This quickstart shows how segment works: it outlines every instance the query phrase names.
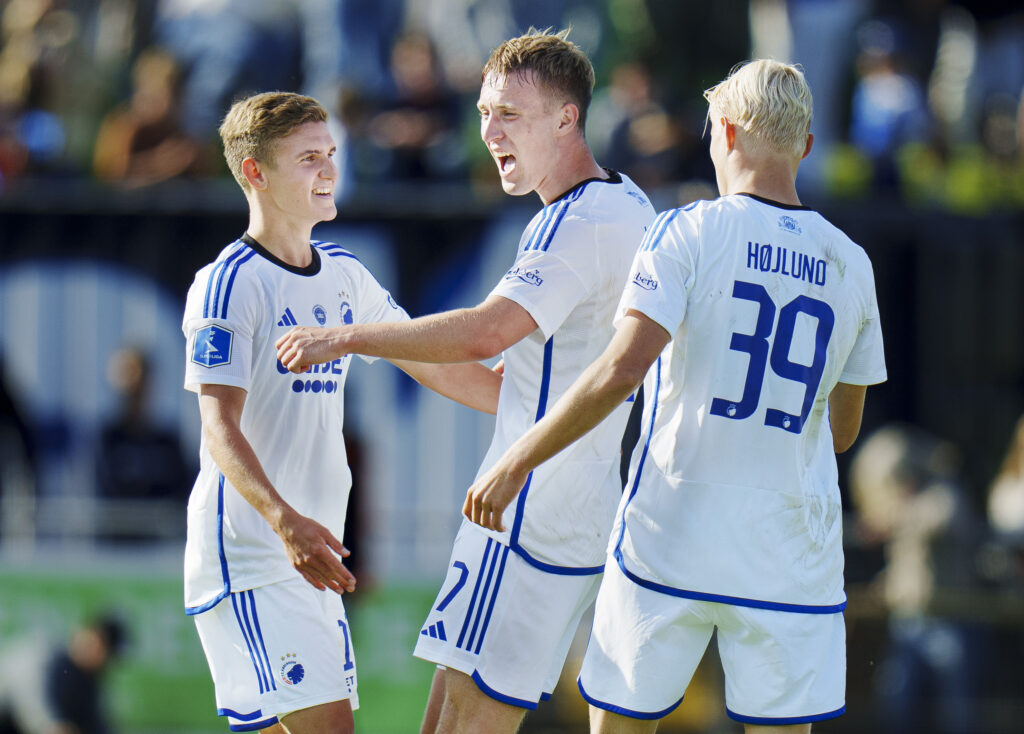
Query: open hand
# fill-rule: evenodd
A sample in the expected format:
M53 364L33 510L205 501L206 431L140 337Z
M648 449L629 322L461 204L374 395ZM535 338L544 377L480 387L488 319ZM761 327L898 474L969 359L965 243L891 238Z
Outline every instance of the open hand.
M356 584L355 576L344 566L339 557L346 558L351 554L328 529L310 518L294 513L278 530L291 564L310 584L319 590L329 589L339 594L354 591Z

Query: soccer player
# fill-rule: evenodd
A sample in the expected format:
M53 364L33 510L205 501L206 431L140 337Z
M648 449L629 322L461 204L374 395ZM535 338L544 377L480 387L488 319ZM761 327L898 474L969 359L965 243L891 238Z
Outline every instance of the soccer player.
M482 138L495 161L504 191L515 196L536 191L544 205L524 231L513 266L480 305L393 324L369 324L323 330L297 329L280 341L278 357L290 370L350 353L454 363L504 354L504 372L494 437L481 469L486 470L564 391L611 337L613 312L634 255L655 214L646 196L625 176L597 165L584 136L585 117L593 87L593 69L582 51L560 34L532 32L499 45L484 66L479 103ZM621 491L619 473L620 443L630 407L625 396L602 427L537 471L506 520L506 531L484 530L465 521L455 541L447 576L420 634L415 654L439 665L421 731L512 733L526 712L552 692L580 618L596 595L611 524Z
M835 453L849 449L859 432L866 387L886 379L873 275L866 253L819 214L800 205L794 184L799 162L810 152L811 93L799 68L762 59L742 65L708 92L712 156L721 197L660 214L644 239L619 304L614 338L561 400L469 489L464 512L487 529L502 526L504 511L537 466L600 422L645 378L644 428L617 516L579 686L590 706L593 732L650 732L679 702L715 628L725 673L727 711L749 731L808 732L812 722L840 715L844 711L845 659L842 523Z
M185 611L193 616L214 678L218 714L227 717L232 731L352 732L352 710L358 706L355 662L341 593L355 589L355 579L340 560L348 554L341 541L351 480L342 439L344 384L351 364L348 357L329 360L297 378L276 361L275 339L297 323L393 322L409 318L355 256L338 245L309 239L314 224L335 218L335 144L329 132L324 108L311 97L272 91L250 97L233 105L220 128L228 164L247 197L251 216L246 234L198 272L188 295L182 330L187 337L186 388L198 393L203 430L200 472L189 500L185 572ZM431 365L393 361L417 380L469 406L492 413L496 410L501 377L481 364Z

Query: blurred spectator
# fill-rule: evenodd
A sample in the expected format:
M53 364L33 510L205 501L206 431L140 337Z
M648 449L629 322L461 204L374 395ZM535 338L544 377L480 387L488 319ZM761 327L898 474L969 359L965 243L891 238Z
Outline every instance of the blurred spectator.
M857 63L858 80L854 89L851 106L850 142L870 159L874 171L873 180L876 189L891 190L896 188L897 180L895 156L898 149L908 143L921 141L927 138L929 131L929 116L923 89L918 81L904 70L901 58L897 28L880 20L871 20L859 28L857 35L860 47Z
M214 140L221 117L234 98L242 94L268 90L298 91L302 87L300 14L298 6L286 0L158 0L154 29L155 41L174 56L185 72L182 105L182 119L188 136L197 141Z
M38 637L19 641L0 653L0 734L108 734L113 731L104 708L102 690L105 672L122 650L125 633L121 622L113 616L102 616L75 629L68 643L54 648Z
M66 157L69 132L65 113L71 108L69 83L75 64L79 25L77 17L55 0L10 0L0 14L0 140L7 139L0 147L1 152L0 173L9 181L24 173L63 172L67 167Z
M193 472L185 460L177 434L154 423L149 411L150 365L146 354L134 348L125 348L114 353L108 363L108 379L120 396L120 406L116 417L102 429L97 460L97 485L99 494L102 498L124 500L167 500L179 502L182 510L179 518L182 531L184 527L184 507L187 499ZM164 518L163 522L173 524L173 518Z
M843 124L853 63L857 51L854 30L869 11L869 0L786 0L792 40L791 61L801 64L813 95L814 111L811 130L815 137L813 153L801 164L802 188L812 192L825 178L835 146L845 138Z
M188 137L183 128L180 118L179 70L174 58L159 48L151 47L141 53L132 68L132 91L130 100L109 113L101 124L94 149L93 170L98 179L133 186L147 185L186 174L198 174L206 169L202 147Z
M380 167L385 178L393 180L422 179L450 179L464 175L466 159L460 133L462 103L458 95L446 84L435 48L427 35L417 32L407 32L397 39L391 53L390 71L396 89L393 100L382 105L382 109L368 120L369 142L384 159L385 163Z
M996 542L1002 551L998 579L1009 586L1024 590L1024 417L1018 423L1013 434L1002 465L990 488L987 503L987 513L989 524L994 532Z
M1024 8L1018 0L958 0L957 4L969 11L974 21L973 30L974 52L969 76L965 81L965 131L969 140L976 140L981 134L984 111L995 96L1007 96L1016 99L1024 88Z
M648 67L639 63L618 65L611 73L610 95L620 109L619 119L610 134L602 163L613 169L625 172L644 190L652 191L680 178L679 146L681 135L678 121L669 114L661 100L656 98L653 79Z
M883 544L885 563L877 589L889 613L887 654L877 673L875 685L883 730L904 734L931 733L963 734L976 730L978 698L984 686L981 675L988 661L984 633L968 619L975 615L961 605L977 587L975 563L982 530L969 505L959 481L959 457L955 447L913 427L892 425L878 430L861 444L850 466L850 487L860 535L865 542Z

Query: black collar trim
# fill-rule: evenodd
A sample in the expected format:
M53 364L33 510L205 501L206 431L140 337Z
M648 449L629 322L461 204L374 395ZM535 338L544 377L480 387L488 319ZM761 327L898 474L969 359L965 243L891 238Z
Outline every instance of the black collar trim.
M592 177L579 182L559 196L552 200L548 205L556 203L583 187L592 182L612 184L621 184L623 180L620 174L616 171L606 168L602 169L608 174L608 178Z
M792 205L779 202L747 192L739 192L736 195L749 197L768 205L783 209L789 210L812 211L810 207L799 205Z
M316 248L311 246L312 258L311 262L308 266L302 267L298 267L285 262L273 254L247 233L245 233L240 239L260 255L274 264L292 273L306 277L313 276L319 273L321 268L321 258L319 252Z

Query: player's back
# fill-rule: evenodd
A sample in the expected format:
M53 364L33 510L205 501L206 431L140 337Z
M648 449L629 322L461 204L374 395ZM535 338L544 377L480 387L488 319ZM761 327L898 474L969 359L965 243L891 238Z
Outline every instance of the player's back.
M674 425L675 450L661 454L665 473L694 481L772 489L799 494L822 491L835 480L819 473L835 465L827 416L827 396L844 375L849 357L866 321L877 318L871 265L863 250L816 212L739 195L702 203L686 211L661 216L685 232L689 245L682 254L693 259L684 322L662 364L660 425Z
M674 335L645 380L645 434L643 450L636 451L617 549L628 572L673 589L672 593L716 600L756 600L785 608L797 605L837 611L843 603L841 521L836 465L827 418L828 395L838 381L864 385L885 380L872 272L866 253L816 212L736 194L659 215L637 257L637 270L623 298L623 307L636 307Z

